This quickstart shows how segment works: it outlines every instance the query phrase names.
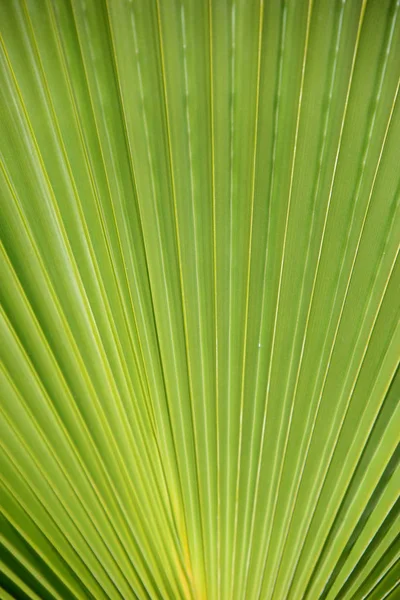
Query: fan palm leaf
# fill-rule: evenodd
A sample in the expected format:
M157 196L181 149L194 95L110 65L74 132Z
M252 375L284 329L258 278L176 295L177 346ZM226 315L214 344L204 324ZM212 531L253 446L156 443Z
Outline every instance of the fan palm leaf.
M0 270L1 399L0 432L1 506L0 598L70 599L316 599L393 600L400 597L399 433L400 429L400 266L398 258L400 235L400 0L0 0Z

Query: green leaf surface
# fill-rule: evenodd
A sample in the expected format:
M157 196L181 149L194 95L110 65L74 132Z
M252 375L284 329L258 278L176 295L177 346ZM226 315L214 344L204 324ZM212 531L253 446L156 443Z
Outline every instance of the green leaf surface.
M400 169L400 0L0 0L0 599L93 599L327 600L400 598L400 450Z

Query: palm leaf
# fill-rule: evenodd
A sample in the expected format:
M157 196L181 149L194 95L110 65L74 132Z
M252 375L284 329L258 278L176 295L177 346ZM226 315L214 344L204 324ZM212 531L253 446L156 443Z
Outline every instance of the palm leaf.
M390 0L203 0L4 0L0 2L1 399L0 436L1 492L0 598L85 598L334 599L399 598L400 519L399 488L400 374L399 283L400 1Z

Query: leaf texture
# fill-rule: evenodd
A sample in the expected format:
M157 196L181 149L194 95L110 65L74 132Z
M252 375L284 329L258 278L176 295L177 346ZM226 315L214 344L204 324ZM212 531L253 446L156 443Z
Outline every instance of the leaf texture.
M0 240L0 346L1 368L0 465L1 479L0 598L64 599L310 599L394 600L400 597L400 402L400 266L398 258L400 235L400 0L1 0L0 5Z

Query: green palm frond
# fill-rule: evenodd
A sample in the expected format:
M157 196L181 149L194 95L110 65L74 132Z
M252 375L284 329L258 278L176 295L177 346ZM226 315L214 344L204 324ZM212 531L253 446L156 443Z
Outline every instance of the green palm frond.
M106 599L315 600L400 598L400 401L400 266L398 258L400 237L400 0L0 0L0 305L0 468L1 478L0 599Z

